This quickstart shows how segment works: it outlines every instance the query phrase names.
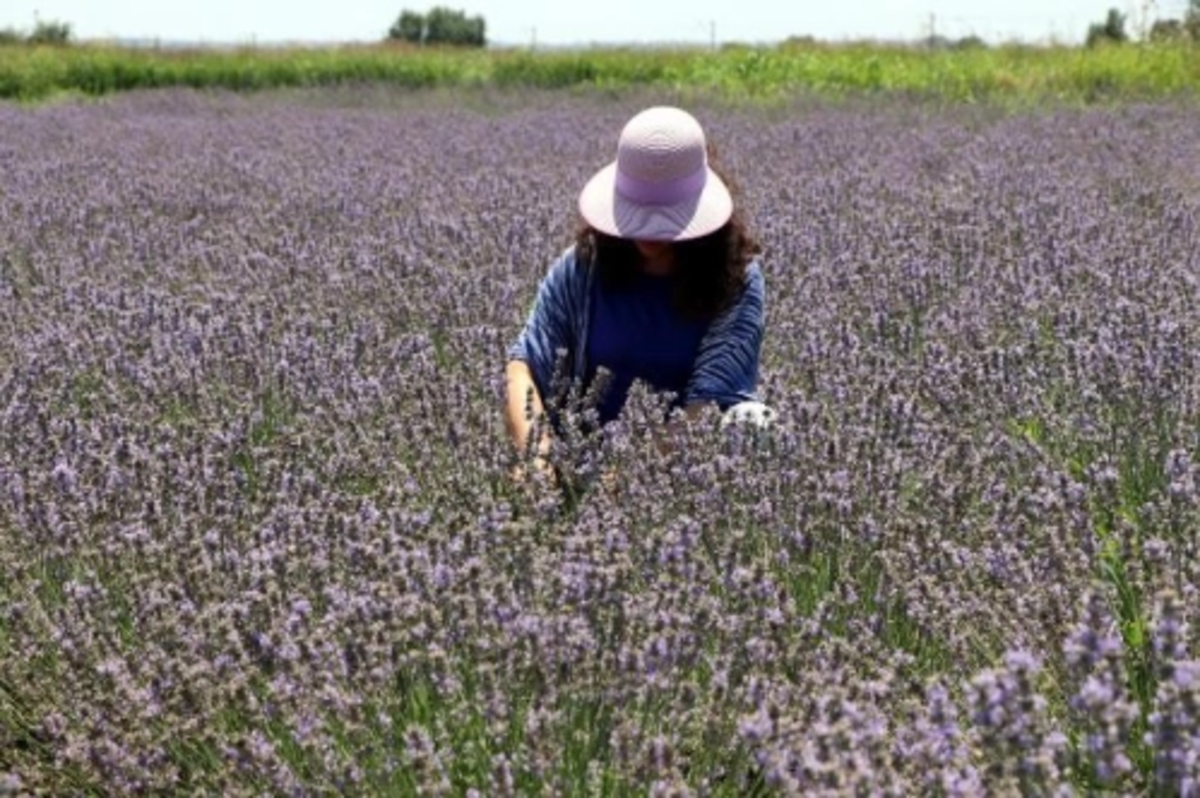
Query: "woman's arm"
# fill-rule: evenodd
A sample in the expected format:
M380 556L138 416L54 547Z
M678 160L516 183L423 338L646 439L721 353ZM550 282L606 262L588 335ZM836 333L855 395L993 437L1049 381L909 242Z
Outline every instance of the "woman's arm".
M733 304L714 320L702 342L687 390L685 403L687 407L714 402L723 411L740 402L756 400L759 374L759 361L765 326L765 283L758 262L752 262L748 268L744 287Z
M550 448L551 431L546 404L555 368L564 353L568 379L573 359L582 355L576 352L576 323L580 310L578 275L573 250L568 250L552 266L539 286L537 295L521 333L509 351L505 370L506 382L506 397L503 411L506 427L518 453L523 456L527 451L535 424L541 427L541 437L535 444L535 456L543 467Z
M672 423L657 440L659 452L666 453L673 450L672 439L679 423L697 420L707 406L715 405L723 412L739 402L756 400L758 367L765 322L765 285L758 262L752 262L748 268L744 286L736 301L715 320L703 339L688 387L684 407L684 418Z
M505 424L516 450L522 454L530 450L530 438L536 425L544 418L545 409L528 363L521 360L510 360L506 366L506 401L504 411ZM550 431L547 425L541 421L542 434L534 449L535 458L548 456L550 445Z

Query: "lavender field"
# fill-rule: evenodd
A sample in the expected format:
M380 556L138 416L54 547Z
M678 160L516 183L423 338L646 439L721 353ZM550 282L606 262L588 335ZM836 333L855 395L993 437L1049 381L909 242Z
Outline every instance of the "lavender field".
M643 394L600 440L564 443L563 462L584 459L613 477L581 495L515 484L499 413L503 359L548 264L571 240L577 190L613 153L621 124L655 97L479 96L466 105L372 89L269 97L147 92L102 102L0 109L0 793L497 795L1200 795L1200 490L1200 106L1178 104L1015 112L882 101L759 109L691 105L744 190L746 212L762 239L769 300L762 389L781 421L765 444L718 433L713 416L679 432L681 445L661 454L650 436L655 397Z

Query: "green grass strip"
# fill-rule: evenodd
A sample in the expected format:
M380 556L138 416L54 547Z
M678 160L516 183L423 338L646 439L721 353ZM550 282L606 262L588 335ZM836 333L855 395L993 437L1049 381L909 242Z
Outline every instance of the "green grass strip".
M173 86L235 90L254 90L373 83L411 88L460 87L544 88L595 87L617 89L648 86L686 92L692 90L741 97L780 99L799 93L834 96L886 93L963 102L1005 99L1094 103L1191 94L1200 82L1200 47L1185 45L1131 45L1094 48L1011 46L958 50L876 45L829 45L820 43L771 47L728 46L717 51L698 48L553 50L461 50L378 45L317 48L252 47L219 49L124 48L100 45L0 47L0 99L40 100L65 93L98 96L122 91Z

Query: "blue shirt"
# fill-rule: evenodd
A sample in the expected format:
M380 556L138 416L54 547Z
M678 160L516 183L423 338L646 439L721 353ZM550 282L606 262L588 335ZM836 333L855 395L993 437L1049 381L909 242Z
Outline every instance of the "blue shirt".
M680 317L673 307L672 281L668 278L638 274L630 285L618 291L604 289L599 280L595 281L591 329L588 344L585 384L590 385L599 367L607 369L612 375L598 406L600 421L606 423L619 415L634 380L646 381L655 391L669 391L676 396L676 406L683 402L703 335L708 329L708 321L695 321Z
M624 307L605 309L606 298L601 298L595 269L577 260L572 246L556 260L541 283L523 329L509 351L509 358L528 362L535 384L553 421L558 420L553 401L556 375L585 386L599 363L622 361L625 378L631 383L637 372L653 386L667 391L677 387L680 406L713 401L722 411L740 402L757 400L759 361L765 321L765 283L757 260L748 265L744 286L734 302L715 318L696 327L659 307L664 297L655 298L655 291L641 292L635 302L628 293L612 297ZM640 329L667 330L661 347L649 347L646 340L626 336L618 327L632 318ZM611 404L601 412L618 411L626 396L610 390ZM639 353L621 355L617 351L631 345L657 351L644 357ZM669 369L659 368L669 359ZM669 293L663 285L656 290ZM600 339L593 347L592 336Z

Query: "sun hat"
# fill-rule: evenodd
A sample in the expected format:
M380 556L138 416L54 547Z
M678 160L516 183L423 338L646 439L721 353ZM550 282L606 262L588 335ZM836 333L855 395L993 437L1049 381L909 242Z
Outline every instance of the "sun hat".
M601 169L587 183L579 196L579 210L586 222L599 231L620 238L660 241L682 241L707 235L723 226L731 217L733 201L728 188L708 164L705 135L698 121L689 113L679 108L659 106L644 110L628 121L620 134L616 160Z

